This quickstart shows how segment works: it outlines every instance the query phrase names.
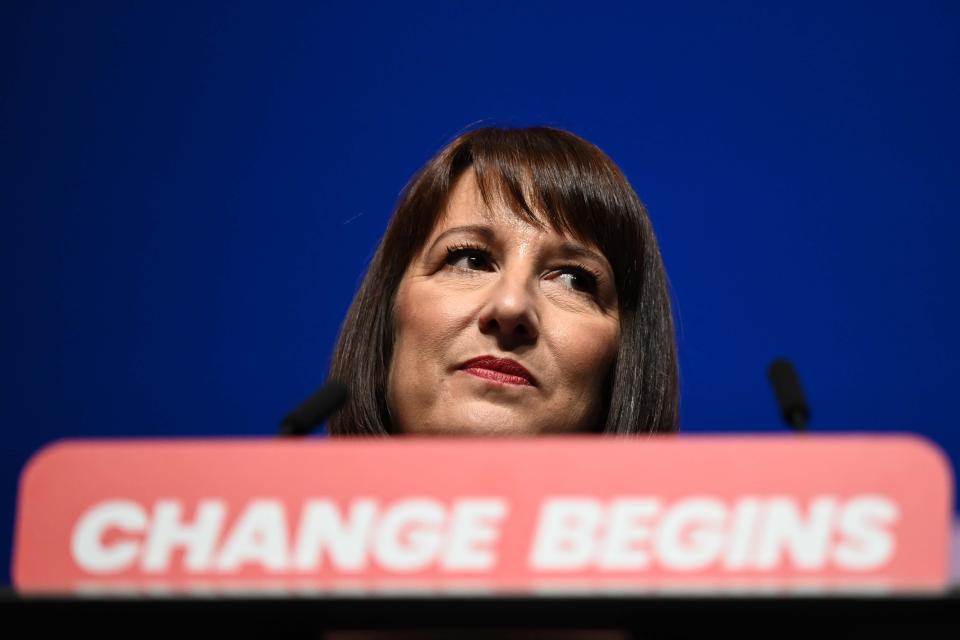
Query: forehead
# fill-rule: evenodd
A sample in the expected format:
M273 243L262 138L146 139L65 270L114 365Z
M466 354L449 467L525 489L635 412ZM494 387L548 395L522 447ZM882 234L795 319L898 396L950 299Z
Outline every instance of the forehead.
M525 240L534 239L558 239L572 240L585 245L595 247L593 243L580 241L567 234L553 228L545 217L539 213L534 213L535 218L522 214L506 203L499 193L489 193L486 201L480 191L475 172L471 169L464 172L456 182L448 197L446 206L439 216L431 237L435 237L447 230L456 227L472 225L483 225L491 227L497 234L521 237Z
M447 228L468 224L486 223L495 226L504 226L519 231L525 228L534 229L532 225L515 213L504 203L494 199L490 202L485 201L478 186L476 176L473 170L467 170L457 181L447 200L446 206L438 220L435 234Z

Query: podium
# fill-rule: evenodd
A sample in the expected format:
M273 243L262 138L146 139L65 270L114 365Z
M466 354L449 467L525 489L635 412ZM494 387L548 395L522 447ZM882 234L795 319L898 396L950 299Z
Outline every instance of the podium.
M750 637L854 632L885 636L935 627L957 612L957 595L948 591L948 539L953 500L950 464L932 443L910 436L783 436L613 438L577 436L520 440L155 440L59 443L36 454L22 473L13 564L15 592L0 599L5 616L38 628L64 624L110 636L142 629L167 635L187 630L247 637L463 637L469 628L494 637L522 633L524 637L702 637L705 632Z
M660 596L509 597L497 598L459 597L431 598L338 598L334 597L173 599L123 598L21 598L10 596L0 599L0 611L7 626L30 630L34 637L46 637L58 632L109 638L151 637L300 638L403 640L410 638L512 638L618 640L649 638L844 638L952 638L956 633L960 600L955 593L923 596L825 596L797 597L719 596L711 597Z

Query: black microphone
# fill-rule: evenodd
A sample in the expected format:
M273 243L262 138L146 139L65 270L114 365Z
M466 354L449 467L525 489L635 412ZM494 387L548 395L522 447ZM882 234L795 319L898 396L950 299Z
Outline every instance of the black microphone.
M325 420L343 405L348 395L348 387L338 380L329 380L285 417L281 420L279 434L281 436L304 436L310 433Z
M774 390L784 422L793 429L800 432L805 431L810 418L810 412L803 393L797 373L792 363L788 359L780 358L773 361L768 368L768 378Z

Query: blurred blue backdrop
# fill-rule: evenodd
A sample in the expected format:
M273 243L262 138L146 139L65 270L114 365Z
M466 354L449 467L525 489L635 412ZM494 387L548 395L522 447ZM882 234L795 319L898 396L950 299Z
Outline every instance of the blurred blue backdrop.
M100 436L271 435L282 415L322 382L338 327L403 184L446 141L471 123L565 127L596 143L620 164L651 211L672 283L679 318L684 431L783 430L764 372L778 354L794 358L807 390L816 431L911 431L928 435L960 463L953 408L957 383L960 174L960 4L953 2L632 3L448 2L367 2L328 7L319 3L5 2L0 10L0 198L3 281L0 518L0 570L7 581L17 475L28 455L56 438Z

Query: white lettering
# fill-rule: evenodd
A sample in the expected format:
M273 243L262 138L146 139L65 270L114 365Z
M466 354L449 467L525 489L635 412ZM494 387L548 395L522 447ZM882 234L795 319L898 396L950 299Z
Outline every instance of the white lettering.
M742 499L735 504L730 520L728 531L728 536L723 563L724 568L728 570L738 570L746 568L749 563L751 553L755 547L756 525L760 509L760 500L748 497Z
M582 569L587 567L593 559L597 532L603 516L603 508L598 500L573 498L552 498L545 501L541 509L536 531L534 535L529 564L533 570L557 571Z
M185 552L184 566L188 571L197 572L204 571L210 567L214 550L226 512L226 505L221 500L204 500L199 503L195 520L192 524L181 522L182 508L180 502L173 500L158 500L155 505L141 560L143 571L156 573L168 570L172 554L178 548L183 548Z
M601 542L598 559L598 567L607 570L635 570L648 568L650 561L649 551L643 547L650 541L655 517L659 514L661 507L660 501L655 499L614 499L610 505L607 518L606 535Z
M294 515L280 499L249 500L227 529L227 504L220 499L206 499L188 506L174 499L159 499L151 509L132 500L116 499L97 503L80 515L70 536L70 551L76 565L92 575L108 575L136 569L153 576L169 571L197 574L228 574L249 567L267 572L360 574L373 568L392 573L410 573L431 569L450 572L488 572L496 570L501 530L511 505L502 497L464 498L450 502L418 496L383 504L372 498L356 498L343 502L325 498L305 500L292 536L288 530ZM713 496L691 496L669 501L653 496L618 496L603 500L582 496L548 497L542 502L527 551L528 570L539 572L693 572L711 569L733 574L738 572L871 571L889 562L895 552L899 505L882 495L863 494L843 500L827 494L803 500L787 496L746 496L730 502Z
M377 506L375 500L360 498L350 503L349 516L344 524L337 506L332 500L311 500L306 503L302 513L294 554L293 565L298 571L313 571L320 567L322 550L327 550L331 567L343 571L361 571L367 567L367 551L377 513Z
M445 510L442 504L430 498L412 498L398 503L388 510L382 518L375 536L374 553L379 563L387 570L402 572L412 572L424 569L435 559L442 542L442 533L441 528L445 519Z
M712 498L695 497L681 501L668 510L660 522L655 539L657 556L662 565L672 570L681 571L694 571L702 569L716 560L724 545L724 525L727 513L727 507L723 502Z
M256 564L269 571L282 571L286 568L287 548L287 531L284 507L278 500L253 500L247 507L234 526L220 553L217 564L218 570L226 572L235 571L245 564L251 563Z
M148 519L145 510L135 502L127 500L113 500L97 504L82 515L73 531L71 539L71 552L75 562L85 570L92 573L103 574L120 572L128 568L135 560L140 551L140 542L133 539L117 540L108 546L104 545L103 536L110 529L117 529L130 534L142 533L146 527Z
M507 514L507 505L504 500L495 498L462 500L457 501L452 510L451 522L447 537L447 543L441 563L444 569L466 571L477 571L490 570L496 562L495 548L491 547L496 541L499 534L499 524Z
M784 551L788 552L788 556L797 568L805 570L821 569L826 563L833 525L837 510L837 500L831 497L820 497L810 502L809 513L805 522L799 511L799 506L795 500L785 497L772 499L767 502L761 535L757 547L753 566L760 569L770 569L779 565Z
M895 549L895 538L887 528L899 519L899 511L896 504L881 496L862 496L848 501L840 517L839 528L842 539L834 548L833 559L840 568L852 571L868 571L876 568L890 560Z

